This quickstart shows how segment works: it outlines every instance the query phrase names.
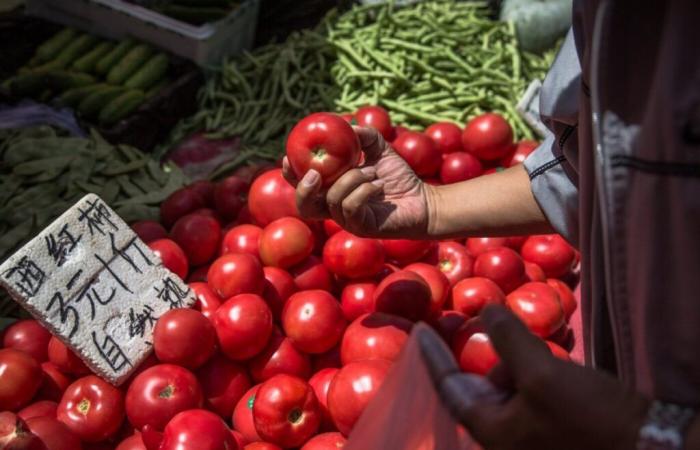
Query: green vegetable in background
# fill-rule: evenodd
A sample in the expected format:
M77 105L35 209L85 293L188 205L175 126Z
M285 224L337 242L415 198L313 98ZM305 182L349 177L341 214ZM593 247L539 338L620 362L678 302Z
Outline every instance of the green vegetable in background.
M152 48L146 44L138 44L130 50L126 54L109 72L107 76L107 81L111 84L122 84L140 68L145 64L153 52Z
M108 53L101 58L97 63L95 69L98 74L103 75L108 74L113 67L121 61L124 56L138 43L132 39L129 38L122 41Z
M110 125L124 118L134 111L143 103L145 96L141 90L129 90L114 98L109 101L100 112L98 122L103 125Z
M150 59L142 66L130 77L126 81L124 85L129 88L136 89L147 89L164 77L167 73L169 63L169 59L167 55L163 53L159 53Z
M500 15L501 20L514 22L517 32L518 39L523 49L535 52L540 52L549 48L564 35L571 25L572 0L504 0Z

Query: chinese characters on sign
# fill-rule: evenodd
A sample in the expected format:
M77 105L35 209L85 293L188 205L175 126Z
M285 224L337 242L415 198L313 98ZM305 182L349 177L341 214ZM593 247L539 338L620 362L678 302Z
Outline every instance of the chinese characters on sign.
M91 194L86 196L0 266L0 284L21 304L50 330L68 345L98 374L115 384L121 384L151 351L152 331L158 317L170 309L188 307L194 303L194 295L183 281L163 267L159 259L133 232L124 221L97 196Z

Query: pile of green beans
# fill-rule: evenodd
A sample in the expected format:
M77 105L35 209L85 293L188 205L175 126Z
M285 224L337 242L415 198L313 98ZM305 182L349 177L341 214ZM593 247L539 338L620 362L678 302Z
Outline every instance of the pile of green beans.
M556 53L552 50L541 56L523 52L519 49L513 24L490 20L488 6L478 2L459 2L453 0L423 2L404 8L395 8L391 3L378 6L356 6L327 29L328 39L338 52L338 59L331 69L335 83L341 88L341 95L335 101L337 111L353 111L364 105L379 104L388 109L394 122L410 127L421 129L434 122L449 121L461 126L472 117L485 112L497 112L503 114L513 127L517 138L533 138L533 132L515 111L515 106L531 80L543 78Z

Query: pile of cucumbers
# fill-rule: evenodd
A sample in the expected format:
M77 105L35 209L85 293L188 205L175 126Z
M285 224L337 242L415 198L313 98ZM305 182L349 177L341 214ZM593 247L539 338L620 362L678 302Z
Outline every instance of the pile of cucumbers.
M104 126L112 125L132 113L147 99L154 95L168 83L169 58L165 53L157 51L152 47L129 38L119 42L107 41L71 28L64 28L38 47L34 55L26 65L19 69L17 74L4 82L3 87L16 97L31 97L46 102L51 101L59 106L74 108L81 117Z

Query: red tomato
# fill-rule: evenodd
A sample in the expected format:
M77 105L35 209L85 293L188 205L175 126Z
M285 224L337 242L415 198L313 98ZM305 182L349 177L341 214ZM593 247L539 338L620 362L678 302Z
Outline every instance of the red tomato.
M385 251L386 258L394 261L400 265L403 266L419 260L427 254L429 250L436 244L432 241L424 240L392 239L384 239L382 241Z
M344 447L346 440L341 433L335 432L330 432L324 433L315 436L306 443L300 450L337 450Z
M312 290L310 291L302 291L292 295L286 303L282 313L282 325L286 334L292 341L296 347L305 352L314 354L326 352L332 348L338 343L344 332L347 325L340 304L330 293L320 290Z
M444 155L450 153L462 151L462 131L460 127L450 122L439 122L429 126L424 133L434 141L439 151Z
M296 207L295 192L295 188L284 179L281 169L274 169L260 175L252 184L248 196L250 212L256 223L262 227L279 218L287 216L300 217Z
M433 325L436 330L440 335L448 344L452 342L455 334L469 318L467 315L455 310L443 310L440 316Z
M387 142L391 142L394 137L394 131L390 117L387 111L383 108L379 106L366 106L358 109L355 115L356 122L358 126L375 128L384 138Z
M466 126L462 136L462 144L465 151L473 154L480 159L489 161L496 160L505 156L511 149L513 145L513 133L512 129L506 120L498 114L492 113L487 113L476 117L469 122Z
M41 384L42 378L40 366L34 358L27 354L18 350L9 348L7 349L0 349L0 411L5 410L15 411L29 403L29 402L38 390Z
M186 255L190 264L196 266L204 264L208 262L218 253L221 236L221 228L219 222L213 218L197 214L190 214L184 216L177 220L171 231L172 238L182 249Z
M344 114L340 114L340 117L349 124L353 124L354 119L355 121L354 114L350 113L346 113Z
M206 283L207 279L207 274L211 264L207 264L199 267L193 270L189 275L186 280L188 283L199 282Z
M154 221L147 220L143 221L139 221L131 224L132 229L144 243L148 244L150 242L155 240L168 238L168 231L159 223Z
M359 139L350 125L338 115L320 112L309 115L296 124L289 134L286 143L286 154L291 167L299 180L312 168L320 173L324 187L329 187L343 174L358 164L361 152Z
M345 436L349 434L367 405L377 392L384 380L392 363L385 360L370 360L350 363L344 366L332 380L328 393L328 405L329 411L338 430Z
M77 355L57 338L53 335L49 341L48 352L49 361L55 365L61 372L71 375L79 376L91 373L90 369L85 364Z
M167 269L174 273L179 277L184 280L187 276L189 269L189 263L186 255L180 246L170 239L159 239L148 243L148 247L159 257L166 269Z
M394 132L393 134L394 140L406 132L411 131L411 130L403 126L399 125L398 125L394 127Z
M43 416L38 416L26 420L27 428L42 441L48 450L80 450L82 447L80 438L74 433L64 424L53 417Z
M164 363L176 364L189 369L196 369L205 363L214 353L216 349L216 334L213 324L201 313L191 309L183 308L168 311L159 318L154 328L153 336L155 353L159 360Z
M452 296L452 303L453 309L462 313L469 317L477 316L485 306L492 304L505 304L506 299L505 295L498 285L490 279L481 277L472 277L460 281L453 287Z
M265 440L286 448L300 446L316 433L320 425L321 419L321 413L318 402L313 390L309 384L300 378L284 374L278 374L262 384L256 396L253 408L253 415L255 427L259 435Z
M306 260L290 269L291 274L294 276L294 282L299 290L313 290L317 289L329 291L332 291L334 286L333 278L321 259L311 254Z
M203 199L207 207L214 207L214 198L215 184L208 180L199 180L192 183L187 188L198 193Z
M459 281L472 275L472 269L475 262L465 247L457 242L449 241L444 241L439 243L437 248L426 256L424 261L435 266L443 272L452 286Z
M43 398L58 402L61 398L66 388L72 383L73 379L60 371L56 365L50 362L45 362L41 364L42 376L42 383L38 394L38 398Z
M534 334L543 338L549 337L565 324L565 316L556 290L546 283L540 282L528 282L507 295L506 304L525 324Z
M563 311L564 310L566 322L570 319L577 307L577 301L571 289L567 284L560 280L551 278L546 280L547 284L548 284L557 291Z
M374 294L375 311L382 312L399 316L415 322L427 318L430 311L431 299L432 294L430 288L423 278L415 272L403 270L387 276L377 287Z
M249 186L247 182L241 178L234 175L226 178L216 184L213 193L214 204L217 211L225 221L231 221L235 219L246 202L246 196Z
M507 242L508 238L502 237L473 237L466 240L466 247L470 254L475 258L481 254L487 251L495 248L507 246Z
M267 266L271 266L283 268L288 268L303 261L310 255L314 247L314 237L311 230L305 223L298 219L293 217L285 217L276 220L267 225L264 229L260 237L259 248L261 260Z
M343 230L330 237L323 248L323 261L327 268L336 275L353 279L370 277L376 275L381 270L384 263L385 254L384 249L380 241L356 236Z
M241 433L235 430L231 430L232 435L234 440L237 444L240 449L243 449L249 442L245 439Z
M42 400L31 404L32 405L27 406L18 412L17 415L25 421L31 418L45 416L55 418L57 409L58 403L53 401L47 400Z
M442 162L442 155L431 138L421 133L409 131L398 137L393 143L393 145L396 151L420 177L431 177L437 174L440 169Z
M258 259L248 254L228 254L220 257L213 262L208 272L207 278L209 284L221 298L228 298L240 294L248 293L251 294L262 294L264 287L264 276L263 269Z
M221 304L222 300L206 282L194 282L189 284L189 285L197 299L197 300L193 307L194 309L199 311L206 317L211 320L215 312Z
M39 437L33 434L28 428L26 422L10 411L0 411L0 447L4 450L48 450Z
M546 277L544 272L540 266L534 263L528 261L524 261L526 276L529 281L546 281Z
M438 317L448 297L450 289L450 283L444 273L434 266L426 263L419 262L407 266L403 269L415 273L422 277L429 287L431 292L431 297L429 315L431 317Z
M409 336L412 323L404 318L384 313L372 313L360 317L351 323L342 339L341 348L341 358L343 366L358 361L379 359L392 361L397 358Z
M163 430L170 420L179 412L202 407L203 399L201 388L194 374L184 368L171 364L160 364L147 369L136 377L128 388L125 404L128 418L130 423L139 430L147 424L157 430Z
M522 164L525 160L539 145L536 141L524 140L516 144L515 148L512 154L509 154L504 157L501 162L501 165L505 167L510 167L518 164Z
M489 250L478 256L474 264L474 276L488 278L493 281L507 294L519 286L526 280L525 269L522 259L518 253L511 249L506 247L502 247Z
M260 441L261 442L254 442L249 444L244 447L244 450L282 450L282 448L274 444Z
M167 424L159 450L239 450L230 431L222 419L213 413L202 409L192 409L178 414Z
M492 345L489 337L478 318L467 321L453 336L452 345L452 349L455 357L461 369L465 372L486 375L497 365L500 359Z
M316 372L326 368L337 368L341 367L340 346L337 346L329 351L322 354L312 355L312 372Z
M374 280L378 283L388 276L392 274L401 270L400 268L390 263L385 263L382 267L380 271L374 276Z
M284 305L289 297L296 292L298 289L294 279L286 270L275 267L266 267L263 269L265 279L263 297L272 311L274 319L278 321L281 320L281 316Z
M308 379L311 371L311 363L308 355L300 351L292 344L292 340L282 334L279 330L275 328L266 348L249 362L250 373L255 382L260 383L265 381L279 374L286 374L296 376L303 379Z
M237 403L251 386L251 382L246 370L242 365L235 363L222 355L217 354L196 372L197 379L198 379L202 389L207 408L217 413L223 418L227 419L231 417L234 407Z
M543 270L545 274L548 278L557 278L565 275L572 270L575 259L575 251L560 235L554 234L542 235L530 236L522 246L521 253L524 260L538 264Z
M236 226L225 232L221 245L220 255L232 253L248 253L258 258L260 257L259 248L259 242L262 232L262 228L254 225L246 224Z
M319 407L322 415L322 428L328 429L332 429L335 427L333 423L328 410L327 401L328 389L333 378L339 370L338 368L325 368L315 373L308 381L314 392L319 403Z
M143 442L141 435L137 433L125 439L117 446L115 450L147 450L147 448Z
M214 322L221 351L230 358L237 361L251 358L261 352L265 347L271 335L273 327L273 319L270 309L262 298L253 294L241 294L227 300L217 311L214 317Z
M338 232L343 230L343 228L333 220L331 219L324 219L323 224L324 230L328 238Z
M256 396L261 384L258 384L249 389L236 404L233 414L232 419L233 428L242 434L245 439L249 442L254 442L262 440L254 426L253 412L253 408Z
M549 341L545 341L545 342L549 348L552 355L562 360L567 361L571 361L569 353L563 348L559 345L553 342Z
M57 411L57 419L67 425L70 430L86 442L95 443L110 438L116 434L124 418L124 401L122 392L97 376L91 375L79 379L74 382L66 389Z
M449 184L456 183L478 177L482 175L484 170L480 161L472 154L464 152L455 152L445 156L440 169L440 179L443 184Z
M364 314L374 312L374 295L377 285L371 282L354 282L346 285L343 290L341 296L341 307L346 320L351 321Z
M5 331L4 336L2 341L5 348L11 348L22 351L33 357L37 362L42 363L48 359L48 344L52 334L38 322L36 320L28 319L18 321L9 326Z
M179 218L196 210L206 206L205 201L197 191L191 189L183 188L174 192L161 204L160 211L161 221L166 228L170 228Z
M506 238L506 241L505 246L509 247L519 252L528 237L526 236L511 236Z

